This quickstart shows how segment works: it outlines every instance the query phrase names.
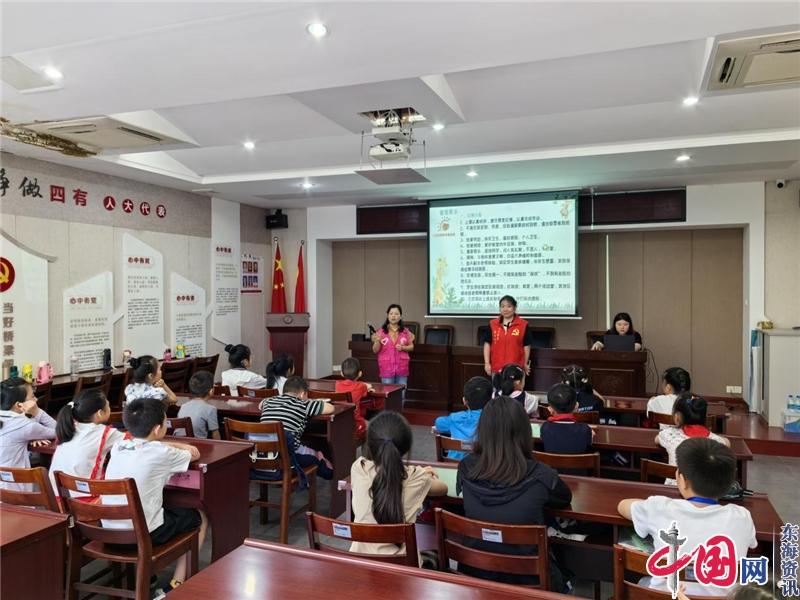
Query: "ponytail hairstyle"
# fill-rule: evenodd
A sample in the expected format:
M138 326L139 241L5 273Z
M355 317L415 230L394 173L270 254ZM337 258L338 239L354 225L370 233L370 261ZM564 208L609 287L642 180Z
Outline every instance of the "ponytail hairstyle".
M96 412L104 410L108 402L106 395L99 387L81 391L73 400L62 407L57 416L56 433L59 443L69 442L74 437L76 429L75 423L89 423Z
M137 358L135 357L130 359L129 364L134 370L132 375L133 383L146 383L148 374L149 375L157 373L158 369L158 360L154 357L150 355L144 355Z
M267 364L266 369L267 388L273 388L277 387L277 381L278 377L283 377L288 378L294 370L294 365L293 356L283 353L272 359L274 360Z
M561 382L573 388L576 392L581 391L591 394L593 394L593 389L589 381L588 375L585 369L578 365L572 364L563 368L561 372Z
M389 330L389 324L388 313L393 309L397 309L400 313L401 317L398 323L398 331L402 332L404 328L404 324L402 318L402 308L399 304L393 303L388 306L386 311L387 313L387 317L384 322L381 328L388 336Z
M245 368L243 364L243 360L249 360L251 356L251 351L248 346L241 344L233 345L228 343L224 349L229 355L229 362L232 368Z
M517 382L524 380L525 376L524 370L518 365L514 363L509 363L503 367L500 373L496 373L493 378L494 387L500 391L500 395L505 396L510 396L515 390L515 386Z
M5 410L11 410L13 406L26 400L28 393L27 386L31 386L26 380L20 377L15 377L4 380L0 385L0 409ZM0 427L2 427L2 422L0 422Z
M707 407L707 401L702 397L693 395L691 392L682 392L675 402L673 408L673 416L677 415L680 422L677 427L683 427L687 425L706 425Z
M682 368L678 367L672 367L665 370L663 377L664 382L669 384L673 389L675 394L679 395L684 392L688 392L691 388L691 380L689 372Z
M367 433L367 457L375 462L376 475L370 488L373 516L378 524L398 524L406 522L403 504L403 482L408 476L402 459L411 449L413 434L408 422L401 414L391 411L382 411L369 422Z

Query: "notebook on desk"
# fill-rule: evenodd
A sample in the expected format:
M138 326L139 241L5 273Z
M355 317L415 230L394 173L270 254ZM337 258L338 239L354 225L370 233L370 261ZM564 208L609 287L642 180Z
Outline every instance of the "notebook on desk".
M614 351L633 352L635 349L635 337L632 335L605 335L603 339L604 351Z

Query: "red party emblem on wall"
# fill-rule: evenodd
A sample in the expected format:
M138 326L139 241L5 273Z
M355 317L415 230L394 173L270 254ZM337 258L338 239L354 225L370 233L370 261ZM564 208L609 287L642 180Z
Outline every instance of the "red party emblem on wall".
M15 280L15 270L12 263L6 257L0 257L0 292L4 292L11 288Z

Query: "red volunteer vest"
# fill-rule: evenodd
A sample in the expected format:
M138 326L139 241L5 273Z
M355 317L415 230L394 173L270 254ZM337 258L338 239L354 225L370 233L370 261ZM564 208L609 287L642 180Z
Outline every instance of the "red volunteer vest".
M492 337L490 358L492 372L499 372L506 364L514 363L524 368L525 362L523 342L528 322L516 315L507 328L502 325L499 319L494 319L489 322Z

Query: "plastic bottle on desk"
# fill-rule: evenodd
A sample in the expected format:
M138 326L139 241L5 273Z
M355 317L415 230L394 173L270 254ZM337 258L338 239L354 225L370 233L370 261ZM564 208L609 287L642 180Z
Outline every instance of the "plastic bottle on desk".
M70 356L70 375L73 377L77 376L79 369L79 358L75 355Z
M172 353L170 348L166 348L163 354L163 360L164 362L168 362L172 360Z

